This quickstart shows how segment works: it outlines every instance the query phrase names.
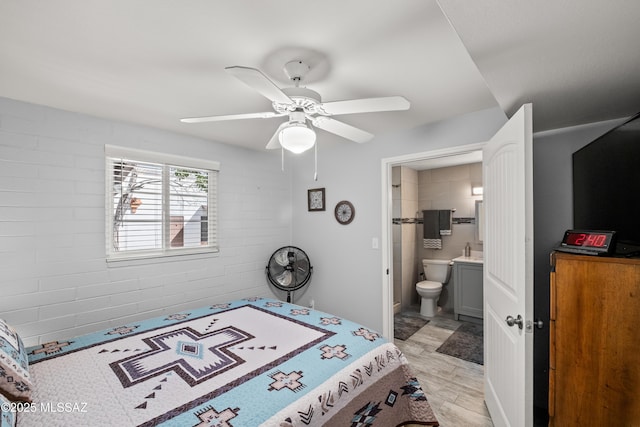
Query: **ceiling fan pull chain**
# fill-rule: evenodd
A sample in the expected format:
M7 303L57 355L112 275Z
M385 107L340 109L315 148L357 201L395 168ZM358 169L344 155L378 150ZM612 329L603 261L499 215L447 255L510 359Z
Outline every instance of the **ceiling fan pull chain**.
M314 160L315 164L314 165L315 169L314 176L314 181L317 181L318 174L317 171L317 159L318 147L318 143L314 144L315 148L314 156Z
M281 171L284 172L284 149L282 146L281 151Z

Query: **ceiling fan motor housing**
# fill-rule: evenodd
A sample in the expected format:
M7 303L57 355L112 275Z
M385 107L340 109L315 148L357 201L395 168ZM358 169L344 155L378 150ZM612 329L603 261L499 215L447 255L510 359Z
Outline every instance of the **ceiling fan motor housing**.
M278 113L286 113L300 109L309 114L313 114L317 113L319 109L318 106L321 102L321 98L320 94L310 89L299 87L282 88L282 90L294 103L284 103L274 102L272 103L274 110Z
M306 121L306 116L303 110L297 109L299 110L292 111L289 115L289 122L292 123L305 123Z

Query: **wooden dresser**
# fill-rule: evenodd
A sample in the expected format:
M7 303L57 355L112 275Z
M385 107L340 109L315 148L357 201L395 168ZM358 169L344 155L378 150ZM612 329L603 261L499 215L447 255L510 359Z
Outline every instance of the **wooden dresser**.
M593 425L640 426L640 259L583 256L556 252L552 254L552 270L550 284L550 345L549 404L550 426L588 426Z

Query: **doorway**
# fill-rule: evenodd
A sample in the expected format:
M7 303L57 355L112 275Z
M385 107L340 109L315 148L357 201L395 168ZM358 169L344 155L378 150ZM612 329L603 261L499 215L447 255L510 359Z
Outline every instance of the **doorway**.
M423 249L423 225L412 223L411 216L421 220L421 209L433 209L458 208L455 218L475 216L475 199L471 198L471 180L482 182L482 143L444 150L440 150L383 160L383 193L387 196L383 206L387 216L383 226L383 234L389 237L383 247L387 249L383 259L389 267L385 280L384 294L389 296L384 306L389 322L382 324L389 329L385 334L396 342L418 374L418 379L429 385L432 394L441 398L446 411L435 411L442 424L493 426L490 416L484 404L483 381L483 362L445 351L447 341L462 324L482 324L481 319L454 320L452 302L453 295L452 280L443 289L441 296L441 310L426 323L415 322L419 327L418 331L408 331L403 327L405 323L413 326L414 315L419 316L420 300L415 289L416 279L424 280L419 275L422 271L420 260L424 257L452 259L462 254L466 240L474 240L473 235L467 237L467 231L475 229L475 224L453 224L451 236L443 237L443 250ZM438 181L444 188L457 186L454 182L464 182L460 175L465 169L476 173L464 183L469 187L469 202L474 212L467 212L465 204L456 201L451 207L447 196L441 197L442 204L427 200L424 193L432 192L432 187L424 181ZM415 176L419 176L417 186L426 188L408 191L418 193L419 202L403 204L408 207L405 213L398 209L397 198L403 185L412 185ZM406 296L407 289L401 290L398 296L398 275L404 276L406 266L415 277L409 279L410 291L414 306L408 309L397 307ZM397 251L398 233L404 239L408 233L410 244L414 245L413 255L409 247L410 260L394 260L394 246ZM464 395L464 405L452 397L451 389L457 389L455 396ZM398 167L403 172L408 172L408 179L398 181ZM401 320L398 324L397 337L394 331L394 320L398 315ZM397 224L398 214L403 218L402 225ZM476 329L465 329L465 335ZM400 258L405 258L405 247ZM479 353L476 345L474 356ZM460 246L460 238L465 240Z
M382 160L382 270L382 319L384 336L393 339L393 299L391 279L393 275L391 259L391 225L390 183L392 165L414 160L454 156L483 150L483 185L486 189L484 204L485 219L484 239L485 255L483 273L483 293L484 325L488 332L484 334L484 387L485 403L500 425L533 425L533 327L533 218L532 105L525 103L487 142ZM509 320L517 314L524 321L516 323Z
M393 168L399 166L407 166L424 170L480 162L482 158L482 144L472 144L456 147L406 155L382 160L382 238L383 274L383 293L382 297L383 303L383 335L393 341L394 303L397 298L394 298L394 278L399 272L394 271L393 252L394 238L393 221L394 217L393 200L394 185L393 176Z
M395 335L399 333L398 328L403 325L402 317L418 326L419 322L410 319L421 313L428 317L440 314L454 316L454 281L451 273L453 269L449 266L449 279L432 277L432 268L424 269L422 259L436 259L443 267L442 274L446 274L447 266L439 262L453 260L461 256L467 246L476 258L482 259L483 246L478 234L477 206L482 200L483 194L474 194L473 189L480 193L482 188L482 157L480 151L471 155L448 157L446 163L439 159L404 163L392 168L393 217L392 221L394 309L395 319ZM421 298L416 289L417 283L426 280L444 281L438 296L421 305ZM472 300L481 312L482 292ZM482 266L479 262L480 278L482 274ZM432 307L437 302L437 308Z

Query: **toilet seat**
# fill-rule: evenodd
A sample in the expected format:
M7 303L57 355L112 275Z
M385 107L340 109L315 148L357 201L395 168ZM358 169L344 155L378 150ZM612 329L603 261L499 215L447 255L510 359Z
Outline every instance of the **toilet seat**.
M435 291L436 290L441 290L443 285L439 282L424 280L426 281L421 281L416 284L416 287L420 289L427 290Z

